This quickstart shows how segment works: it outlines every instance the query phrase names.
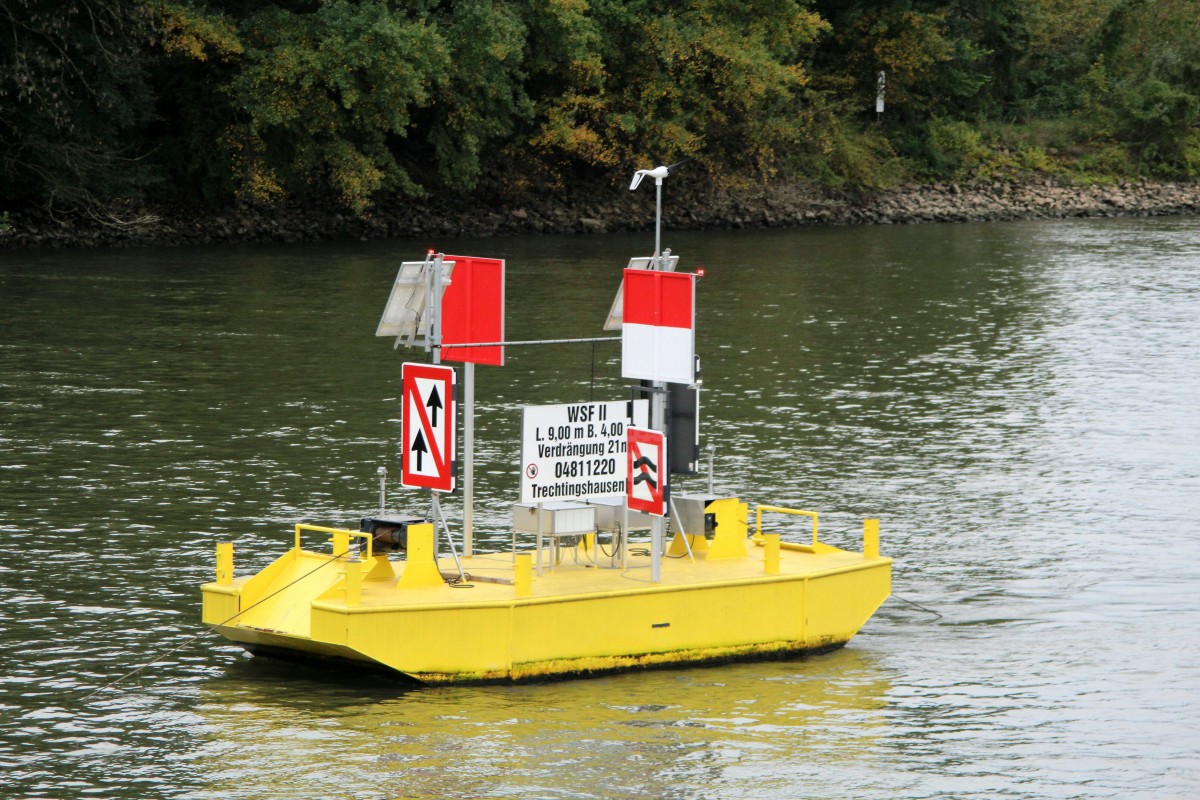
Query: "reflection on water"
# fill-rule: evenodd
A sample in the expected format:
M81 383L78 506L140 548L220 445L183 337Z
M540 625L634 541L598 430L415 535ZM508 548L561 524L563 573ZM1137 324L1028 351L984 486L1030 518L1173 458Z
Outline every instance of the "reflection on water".
M194 707L202 722L205 742L197 762L212 779L195 795L301 797L336 793L355 772L372 788L361 790L364 797L512 796L693 797L725 792L772 798L790 794L808 772L866 768L884 727L883 698L890 687L869 655L847 649L820 660L614 676L549 685L481 688L418 688L380 687L349 678L332 686L326 676L299 677L271 667L237 668L202 687ZM280 771L266 776L260 767L266 761ZM293 691L284 697L277 688L285 680ZM299 776L293 784L279 774Z
M214 543L233 539L240 571L261 568L287 544L295 520L350 526L376 503L375 467L396 467L400 361L424 358L371 336L398 261L423 252L424 242L92 253L5 253L0 260L0 734L0 795L19 797L950 797L1188 798L1200 794L1200 668L1194 655L1200 642L1200 377L1195 356L1200 340L1200 221L1175 219L670 235L685 268L708 267L699 289L698 351L703 359L705 438L716 445L717 490L749 501L818 508L831 542L856 543L863 516L881 516L884 552L896 558L894 598L845 650L808 660L648 673L516 688L416 690L352 674L336 679L255 659L198 631L198 584L210 578ZM507 367L478 369L478 538L502 547L518 480L512 460L522 405L626 397L615 346L510 349ZM598 335L624 260L647 249L644 235L445 242L445 249L508 258L509 337L527 339ZM116 689L85 695L159 655L159 659ZM428 501L395 491L396 508Z

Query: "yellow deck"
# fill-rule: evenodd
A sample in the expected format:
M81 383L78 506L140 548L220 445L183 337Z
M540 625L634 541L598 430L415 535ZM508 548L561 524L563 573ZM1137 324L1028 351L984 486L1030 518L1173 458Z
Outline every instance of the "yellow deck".
M216 582L203 585L205 623L256 653L335 658L372 663L430 683L528 680L650 666L772 656L830 649L847 643L890 593L891 558L881 557L868 532L862 553L821 545L782 544L775 572L764 536L748 537L743 526L737 538L712 547L696 536L697 554L663 559L661 582L652 583L649 557L629 555L626 568L612 567L610 557L600 553L598 567L586 546L562 551L562 561L551 570L544 552L542 573L523 584L511 552L462 558L462 567L471 577L470 588L449 586L437 573L457 575L453 559L432 560L432 530L425 563L411 541L407 561L391 561L379 555L360 563L295 547L254 577L233 578L231 554Z

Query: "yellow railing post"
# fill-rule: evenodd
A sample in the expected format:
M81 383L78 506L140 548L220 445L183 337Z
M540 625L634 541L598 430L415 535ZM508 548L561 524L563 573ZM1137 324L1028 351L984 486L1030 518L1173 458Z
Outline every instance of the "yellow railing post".
M345 562L345 602L347 606L358 606L361 602L362 579L363 575L362 570L363 562L356 557Z
M335 531L332 535L332 546L334 557L347 557L349 550L350 534L345 531Z
M764 542L764 569L766 574L773 575L778 574L780 570L780 535L777 533L768 533L763 536Z
M514 577L515 594L519 597L526 597L531 595L532 572L532 555L529 553L520 553L515 556Z
M863 548L864 559L875 559L879 558L879 519L864 519Z
M223 585L227 585L232 583L233 575L233 545L230 541L226 543L218 543L216 546L216 583Z

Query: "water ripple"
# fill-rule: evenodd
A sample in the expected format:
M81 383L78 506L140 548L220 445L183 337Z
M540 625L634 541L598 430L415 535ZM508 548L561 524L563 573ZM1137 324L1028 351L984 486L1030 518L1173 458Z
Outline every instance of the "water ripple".
M1184 219L680 235L676 251L710 267L700 289L698 346L703 362L706 438L716 445L717 489L751 501L820 508L824 538L856 547L864 515L882 517L884 551L896 558L895 594L849 648L810 660L636 674L542 686L420 689L361 675L334 675L259 661L202 632L195 586L211 577L215 543L234 540L240 572L264 567L288 541L295 521L351 525L377 504L376 466L396 467L398 354L370 335L404 244L18 255L0 264L8 311L0 324L0 763L7 793L19 797L334 798L427 797L1168 798L1200 794L1200 666L1196 662L1200 575L1200 379L1194 355L1200 342L1200 223ZM478 522L483 543L504 548L517 480L510 460L523 405L628 396L613 352L515 347L505 369L479 369ZM616 236L580 240L550 237L462 244L509 257L509 297L541 297L536 310L509 302L512 337L578 336L581 322L604 320L618 268L644 241ZM90 307L63 331L60 309ZM396 506L428 502L394 489ZM703 475L679 480L684 490L704 487ZM101 687L149 663L117 688Z

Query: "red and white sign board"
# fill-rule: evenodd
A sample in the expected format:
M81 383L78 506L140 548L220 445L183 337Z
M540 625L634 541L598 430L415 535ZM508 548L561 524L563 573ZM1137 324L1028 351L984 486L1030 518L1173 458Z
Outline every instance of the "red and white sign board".
M627 504L629 508L656 516L666 516L664 485L667 474L666 464L665 435L659 431L631 427L627 428L627 463L628 467Z
M695 274L625 269L624 274L622 341L622 377L676 383L692 384L694 378L694 324Z
M450 284L443 291L441 310L442 341L443 345L494 342L504 341L504 308L505 266L503 259L456 256L448 255L444 258L455 263ZM500 346L487 347L444 347L441 352L442 360L502 366L504 362L504 349Z
M404 363L402 369L402 431L401 484L406 487L448 492L455 488L454 471L456 420L454 397L455 370L451 367L411 363Z
M629 260L626 269L637 269L641 270L656 269L668 272L673 272L678 264L679 256L673 255L658 258L650 257L634 257ZM618 288L603 328L606 331L621 331L623 321L624 281L622 281Z

